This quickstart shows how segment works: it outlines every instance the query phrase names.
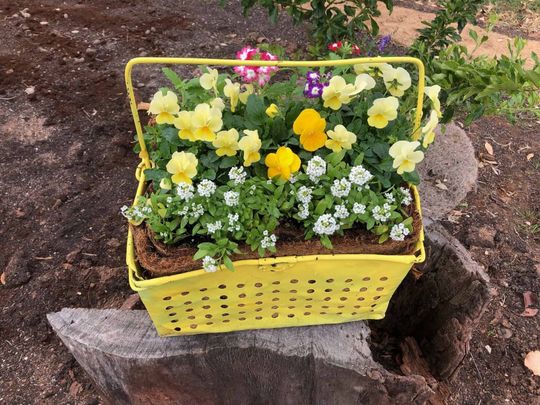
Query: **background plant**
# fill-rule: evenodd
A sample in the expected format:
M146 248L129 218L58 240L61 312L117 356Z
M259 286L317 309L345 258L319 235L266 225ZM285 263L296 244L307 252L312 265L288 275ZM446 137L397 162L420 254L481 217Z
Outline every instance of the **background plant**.
M345 39L355 43L359 34L369 34L376 37L380 29L374 18L380 15L377 3L382 3L391 12L393 8L393 0L241 0L244 14L248 13L256 4L267 10L271 21L276 22L280 11L285 12L291 16L294 23L298 24L306 22L310 24L311 33L316 46L323 50L329 42ZM227 0L220 0L221 4L225 4Z

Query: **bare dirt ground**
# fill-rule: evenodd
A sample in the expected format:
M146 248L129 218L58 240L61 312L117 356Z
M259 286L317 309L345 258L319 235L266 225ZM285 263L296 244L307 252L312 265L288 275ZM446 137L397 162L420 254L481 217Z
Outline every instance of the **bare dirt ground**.
M231 56L244 44L266 37L269 42L278 42L292 52L305 46L306 34L283 20L278 28L269 25L263 12L256 12L247 20L243 19L236 0L222 10L214 0L194 1L157 0L151 3L136 0L41 2L0 0L0 172L2 176L2 197L0 201L0 265L3 272L0 290L0 404L97 404L101 402L91 382L54 334L44 319L46 313L68 307L119 308L130 295L124 264L125 224L118 207L129 203L136 187L133 172L138 158L131 152L133 132L123 81L123 67L129 58L140 55ZM487 163L481 170L479 189L444 222L488 269L496 296L473 338L471 353L449 388L449 404L528 403L540 394L540 382L523 365L524 354L540 347L538 317L521 317L523 291L539 292L540 222L540 158L539 123L512 125L501 119L486 118L473 125L469 132L480 158L485 158L485 141L493 145L495 165ZM147 99L162 79L159 70L146 71L136 81L140 96Z

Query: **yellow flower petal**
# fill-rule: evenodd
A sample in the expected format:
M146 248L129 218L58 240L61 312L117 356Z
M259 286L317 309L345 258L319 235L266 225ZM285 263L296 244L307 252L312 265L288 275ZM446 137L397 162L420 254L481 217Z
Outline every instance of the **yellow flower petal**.
M194 154L192 153L181 151L183 152L174 152L172 156L170 161L166 164L166 170L172 175L171 179L174 183L178 183L182 182L191 183L191 179L197 174L197 169L198 161Z
M301 165L300 158L289 148L281 145L275 153L268 154L265 159L265 164L268 168L268 177L271 178L279 176L283 179L287 180L290 178L291 174L298 171Z

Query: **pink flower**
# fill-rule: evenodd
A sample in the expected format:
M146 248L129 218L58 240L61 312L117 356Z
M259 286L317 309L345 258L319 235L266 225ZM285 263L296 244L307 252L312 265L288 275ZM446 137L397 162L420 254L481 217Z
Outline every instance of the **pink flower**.
M342 41L337 41L339 42L332 43L328 45L328 49L335 52L336 51L342 47Z
M270 80L271 74L279 69L275 66L263 66L259 67L251 66L235 66L234 71L241 76L244 82L250 83L256 81L261 86L265 85ZM278 60L278 57L266 51L261 51L257 48L253 48L246 46L236 53L237 59L244 60L256 60L271 61Z
M354 55L359 55L361 54L361 50L360 49L356 44L352 44L351 49L351 53Z

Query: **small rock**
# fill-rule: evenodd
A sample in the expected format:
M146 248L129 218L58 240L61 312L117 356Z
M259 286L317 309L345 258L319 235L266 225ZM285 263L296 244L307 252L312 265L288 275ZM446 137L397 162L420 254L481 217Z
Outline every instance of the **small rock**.
M499 334L502 338L507 339L511 338L513 336L513 332L509 329L504 327L500 327L499 332Z
M64 263L62 267L63 267L64 270L70 271L74 269L74 266L72 264L68 263Z
M40 25L45 26L49 24L47 21L42 21L41 20Z
M15 70L11 68L5 71L6 76L7 75L12 74L14 71Z
M56 209L60 207L62 204L62 200L60 199L56 199L55 203L53 204L52 209Z
M138 294L131 294L123 303L120 308L122 310L132 310L135 306L140 300L140 298Z
M96 49L90 47L86 49L85 52L88 57L93 58L95 57L97 51L96 50Z
M495 247L495 242L496 230L490 227L484 226L479 228L471 228L468 233L467 238L467 243L471 246L475 246L487 248L491 248Z
M66 255L66 261L71 264L75 262L78 259L81 252L81 249L77 249L71 252Z
M144 51L142 52L140 52L139 55L141 57L146 57L148 54L148 52Z
M18 251L12 256L4 270L3 274L5 281L5 286L9 288L17 287L26 283L30 280L31 274L28 267L28 263L27 259L22 251Z
M24 91L28 96L30 96L34 94L35 92L35 86L31 86L27 87Z
M486 351L490 354L492 353L492 349L491 346L487 345L485 345L485 347Z
M74 63L79 64L84 62L85 61L84 57L80 57L82 58L75 58L73 59Z

